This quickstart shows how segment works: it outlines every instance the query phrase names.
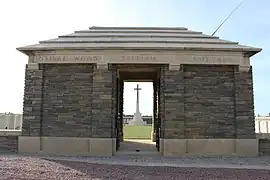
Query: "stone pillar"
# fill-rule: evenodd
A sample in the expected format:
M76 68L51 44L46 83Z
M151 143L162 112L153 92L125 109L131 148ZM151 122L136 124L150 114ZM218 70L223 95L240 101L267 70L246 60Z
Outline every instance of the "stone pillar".
M119 122L120 116L120 103L119 105L120 99L120 92L119 87L120 89L119 77L116 77L115 92L116 102L116 110L114 122L115 122L114 127L115 127L114 132L113 138L114 136L116 139L116 151L117 151L120 145L120 126Z
M123 99L122 94L122 81L118 76L117 81L117 85L116 83L117 89L116 88L117 93L116 91L117 97L116 96L117 100L117 112L116 121L116 125L115 128L116 126L117 139L118 137L117 142L117 149L119 146L119 142L122 142L123 140L123 112L122 97Z
M184 97L184 75L183 68L180 68L180 65L169 65L169 68L165 68L163 76L164 80L164 87L163 85L164 93L164 102L163 102L165 106L164 111L164 117L162 125L164 133L162 133L163 137L162 136L163 142L163 155L181 155L186 153L185 142L185 130Z
M164 124L164 118L165 118L164 114L165 112L165 108L164 95L165 97L164 90L164 72L167 67L165 66L161 66L160 69L159 78L157 82L157 105L158 103L157 108L156 130L156 144L157 150L163 153L164 145L164 130L165 128L163 122Z
M25 76L25 85L24 92L23 113L22 135L23 136L39 137L41 135L40 128L41 130L42 112L42 100L43 78L43 69L41 65L37 64L28 64L26 65Z
M104 155L113 155L116 150L116 141L115 137L116 133L115 124L115 120L117 107L116 94L116 80L117 76L116 73L115 68L107 64L103 64L101 65L97 64L94 68L93 77L92 100L92 137L90 141L89 147L89 151L93 154Z
M252 71L252 67L245 69L241 69L241 67L236 67L234 72L235 86L235 108L236 130L236 154L245 155L256 155L258 152L258 143L256 139L255 128L254 102L253 93L253 84Z
M169 139L184 139L185 137L184 116L184 74L180 69L180 65L175 65L177 66L170 67L166 70L164 75L165 93L164 92L165 98L164 96L165 104L165 114L164 125L166 129L165 130L164 138Z
M159 86L157 87L158 91L158 119L157 124L160 128L159 134L159 138L163 139L164 137L164 131L165 129L164 125L165 115L165 81L165 71L167 67L166 66L162 66L160 72Z
M156 142L156 128L157 112L157 81L153 81L153 114L152 123L152 127L151 138L152 142Z
M113 98L112 92L113 86L113 71L108 69L108 65L104 65L98 65L98 66L94 68L93 77L92 101L92 137L95 138L112 138L113 134L113 128L112 123L115 115L112 111L114 107L113 106L114 101L116 102Z
M119 101L120 109L120 115L121 121L120 128L121 126L120 136L121 138L120 139L122 143L124 139L123 125L124 121L123 123L123 105L124 95L123 97L124 91L124 81L120 79L120 90L119 88L120 96L120 103Z
M18 140L18 152L38 152L42 150L41 144L42 128L42 123L43 117L42 113L43 107L42 108L43 94L43 66L38 64L27 64L25 71L25 83L24 92L23 109L22 128L22 133Z

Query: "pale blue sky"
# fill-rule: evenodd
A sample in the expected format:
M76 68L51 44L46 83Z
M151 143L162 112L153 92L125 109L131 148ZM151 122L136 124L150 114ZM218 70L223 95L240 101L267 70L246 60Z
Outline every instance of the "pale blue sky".
M24 68L28 57L16 51L15 47L34 44L39 41L57 37L58 35L69 34L76 30L86 29L91 26L175 26L186 27L192 30L201 31L207 34L211 34L220 23L230 12L235 7L240 3L240 0L129 0L49 0L45 1L39 0L10 0L6 1L0 1L0 16L1 24L0 31L1 39L0 44L1 50L0 63L0 112L10 111L18 113L22 112L22 107L24 83ZM266 116L270 110L270 98L269 94L270 86L269 82L270 76L269 66L270 44L270 1L266 0L246 0L242 7L237 10L237 11L216 34L224 39L240 42L242 44L263 48L262 52L252 58L254 76L255 108L256 114L259 113ZM142 85L141 98L141 112L144 114L152 114L152 88L150 84ZM131 101L125 101L125 113L133 113L135 110L135 92L133 89L136 85L136 83L126 87L126 95Z

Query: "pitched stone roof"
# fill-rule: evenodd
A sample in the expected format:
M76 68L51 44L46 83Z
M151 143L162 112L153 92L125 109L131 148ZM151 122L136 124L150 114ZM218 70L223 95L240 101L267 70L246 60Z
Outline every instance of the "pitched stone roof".
M81 50L92 49L133 49L154 50L158 49L171 50L206 50L229 51L244 52L251 56L261 51L260 48L251 47L238 44L237 42L233 42L220 39L215 36L206 35L201 32L192 31L186 28L178 27L102 27L97 27L93 26L87 30L76 31L71 34L60 36L58 38L39 42L39 44L37 44L18 48L16 49L26 54L30 51L39 50L37 51L48 50L71 49Z

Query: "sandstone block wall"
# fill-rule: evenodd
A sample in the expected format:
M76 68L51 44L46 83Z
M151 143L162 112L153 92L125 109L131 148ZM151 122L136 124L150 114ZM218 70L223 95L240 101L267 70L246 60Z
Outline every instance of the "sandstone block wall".
M160 84L158 102L159 117L161 125L161 138L172 139L215 138L241 138L248 139L255 138L253 95L252 70L245 72L240 71L234 66L187 65L182 65L179 70L171 70L166 66L161 66L160 79L158 83ZM27 136L81 137L91 137L106 138L115 137L116 97L116 71L114 66L97 68L91 64L43 64L37 69L30 69L26 67L23 125L23 130L22 135Z
M89 64L43 64L37 69L30 69L26 66L25 86L24 105L23 121L22 136L38 136L61 137L95 137L104 138L113 136L113 127L115 112L114 81L115 71L106 69L107 68L97 69L95 65Z
M184 101L185 105L184 109L185 119L185 136L187 139L198 138L235 138L235 126L234 103L234 90L233 71L233 67L219 66L206 66L184 65Z
M92 90L93 72L93 68L91 64L45 64L44 67L44 75L43 100L42 105L43 107L42 112L43 110L42 125L42 136L65 137L91 137L92 130L92 126L93 122L91 122L92 116Z
M187 65L183 65L179 71L171 70L164 66L161 72L161 93L160 114L161 112L163 138L172 139L190 139L223 138L228 139L232 138L251 139L255 138L254 112L253 99L253 90L252 69L247 72L240 71L234 66Z

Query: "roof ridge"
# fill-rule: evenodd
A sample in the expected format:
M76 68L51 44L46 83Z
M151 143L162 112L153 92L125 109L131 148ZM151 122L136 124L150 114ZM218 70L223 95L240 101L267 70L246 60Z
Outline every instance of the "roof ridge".
M76 33L110 33L138 33L136 34L143 33L153 33L170 34L174 33L179 34L202 34L202 32L186 30L182 29L167 29L169 31L166 31L166 29L88 29L90 30L78 30L73 32Z
M134 40L130 40L126 41L122 40L112 41L101 40L87 41L79 41L81 40L73 41L61 41L47 40L45 41L39 41L40 44L49 44L60 43L58 44L67 43L102 43L110 43L108 44L115 43L150 43L163 43L180 44L178 43L193 44L195 43L200 44L216 44L223 45L221 44L228 45L237 45L240 43L236 42L227 41L215 42L207 42L193 41L195 42L189 41L152 41Z
M148 26L150 27L145 26L135 27L129 26L131 27L126 26L120 27L122 26L116 27L118 26L93 26L88 29L114 29L118 30L121 29L127 30L129 29L140 30L138 29L145 30L152 30L150 29L155 30L188 30L188 28L182 27L152 27Z

